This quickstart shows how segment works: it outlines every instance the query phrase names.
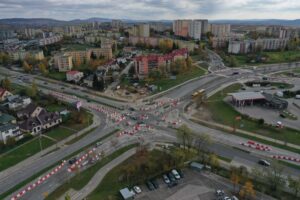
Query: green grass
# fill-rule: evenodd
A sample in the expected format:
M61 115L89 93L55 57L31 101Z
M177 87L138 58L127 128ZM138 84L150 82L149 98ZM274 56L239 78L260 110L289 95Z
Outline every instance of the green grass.
M160 92L168 89L182 83L194 78L202 76L205 74L205 71L202 69L195 67L190 71L177 75L176 79L174 80L172 80L168 78L163 79L155 81L150 82L150 84L152 84L158 86L158 91L156 92ZM161 87L161 91L160 89Z
M1 156L0 159L0 171L4 170L33 155L39 152L40 150L40 145L39 140L40 139L37 138L33 139L29 142L18 148ZM42 138L41 141L43 149L44 148L46 148L54 144L54 142L46 138Z
M110 155L102 159L102 160L98 162L94 165L90 167L86 170L71 178L69 182L66 183L58 188L45 199L47 200L53 200L57 199L64 194L70 189L72 188L76 190L79 190L83 188L97 172L100 169L108 163L127 151L138 145L134 144L133 144L120 149L116 151Z
M62 162L60 161L38 172L34 175L31 177L23 181L15 186L4 193L0 195L0 199L3 199L14 192L20 189L31 182L32 181L37 178L44 174L44 173L48 171L56 166ZM63 160L67 160L85 150L96 144L98 142L103 140L107 138L118 131L117 129L102 137L98 140L93 142L88 145L69 155L62 159Z
M300 61L300 51L278 51L274 52L262 52L261 54L262 56L267 58L267 60L263 62L256 62L252 63L248 61L250 60L247 55L233 55L231 56L235 57L238 63L238 67L242 66L243 65L255 65L268 64L283 63Z
M54 104L50 104L46 106L45 105L45 109L49 112L58 112L64 109L66 109L66 106L64 105Z
M69 129L67 129L63 127L57 127L51 130L44 134L58 141L62 140L72 135L73 133L74 135L74 131L73 131Z
M62 81L66 80L66 73L64 72L56 72L52 71L54 72L48 72L50 73L46 76L49 78L51 78L57 80Z
M294 144L300 145L300 131L296 130L286 127L281 129L268 125L261 125L257 123L257 120L242 115L232 107L222 100L228 93L237 91L243 86L239 84L234 84L217 93L209 98L207 104L212 116L212 118L215 122L237 128L257 134L272 138L281 141L288 142ZM242 116L242 120L237 122L235 119L238 116Z

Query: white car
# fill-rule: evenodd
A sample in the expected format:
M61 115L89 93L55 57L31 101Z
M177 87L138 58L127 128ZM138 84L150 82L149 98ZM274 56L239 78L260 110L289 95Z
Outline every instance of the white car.
M178 180L181 178L178 172L176 172L178 171L174 169L171 171L175 178Z
M138 194L142 192L141 188L138 186L134 186L133 188L136 194Z
M225 194L223 190L218 189L217 191L216 189L216 194L217 196L221 196Z
M168 179L167 175L164 174L163 177L164 182L167 184L169 184L171 182L169 178Z

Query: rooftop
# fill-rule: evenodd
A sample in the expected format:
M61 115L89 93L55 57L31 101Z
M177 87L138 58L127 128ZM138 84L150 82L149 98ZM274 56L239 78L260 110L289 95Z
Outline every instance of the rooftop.
M253 100L265 99L265 96L259 92L240 92L236 93L229 93L228 95L233 97L234 99L238 101Z

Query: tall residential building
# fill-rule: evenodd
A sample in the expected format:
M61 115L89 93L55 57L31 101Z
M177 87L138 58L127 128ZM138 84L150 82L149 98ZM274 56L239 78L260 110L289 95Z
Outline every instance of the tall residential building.
M150 25L148 24L137 24L139 25L134 25L132 28L131 34L134 36L143 37L150 37Z
M200 21L202 22L201 31L202 31L202 35L204 35L209 31L208 20L206 19L201 19Z
M73 67L73 65L72 56L64 54L65 55L59 55L54 57L55 64L59 71L60 72L65 72L70 71Z
M113 19L111 23L111 27L114 28L118 29L123 27L123 23L122 20Z
M30 51L21 50L17 51L9 52L9 54L12 60L16 61L21 60L21 61L25 59L27 57L31 57L37 60L42 60L44 59L44 55L43 51Z
M188 31L189 35L189 37L193 38L194 39L201 40L202 30L202 20L194 20L190 22Z
M216 37L225 37L229 35L230 35L231 29L231 25L229 24L210 24L210 30L212 34Z
M175 20L173 23L173 31L176 36L187 37L189 36L189 27L192 20Z

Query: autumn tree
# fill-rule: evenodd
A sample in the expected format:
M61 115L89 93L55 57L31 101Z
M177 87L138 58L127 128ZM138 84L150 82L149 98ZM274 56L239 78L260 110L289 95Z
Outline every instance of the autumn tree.
M159 48L163 53L167 53L171 51L173 48L173 44L172 40L166 39L162 40L160 40L159 43Z
M216 171L217 170L219 169L220 165L219 159L216 154L212 153L209 155L209 163L212 168L212 170Z
M11 59L8 54L4 53L5 52L0 52L0 66L1 64L5 65L9 64L11 61Z
M48 71L45 64L44 63L40 63L38 66L40 71L43 75L47 75L48 73Z
M1 84L2 88L3 88L9 91L11 90L11 82L6 76L1 82Z
M236 170L231 170L231 173L230 180L233 185L234 188L234 192L236 192L236 186L238 186L240 182L240 176L237 172Z
M191 57L189 55L186 61L186 64L188 69L192 69L193 65L193 61Z
M251 181L246 181L244 185L240 191L239 194L241 198L247 200L254 199L256 195L253 185Z
M31 87L29 87L26 89L26 93L28 96L33 98L37 96L38 88L34 80L31 85Z
M32 70L32 66L28 64L28 62L27 61L23 61L22 66L23 70L27 73L31 72Z

